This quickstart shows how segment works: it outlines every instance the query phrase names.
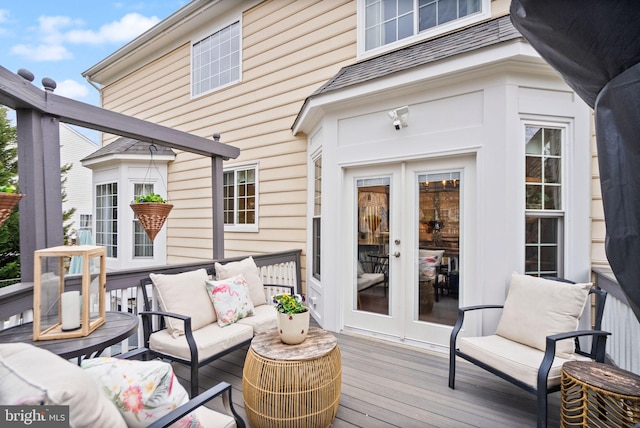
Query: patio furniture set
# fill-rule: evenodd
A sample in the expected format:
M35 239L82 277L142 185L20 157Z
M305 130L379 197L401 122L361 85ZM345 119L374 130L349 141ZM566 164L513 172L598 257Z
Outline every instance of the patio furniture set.
M151 361L125 362L111 358L83 359L81 368L53 354L57 351L67 359L83 354L64 353L62 342L50 352L27 343L0 345L0 378L9 380L0 384L2 403L69 405L70 418L106 418L109 426L167 426L177 421L208 421L203 426L244 427L245 423L233 408L230 385L223 382L198 395L198 368L236 349L249 345L242 378L245 410L251 426L330 426L338 409L341 385L341 361L336 339L331 333L311 327L306 341L298 345L281 344L276 328L276 309L267 302L266 289L251 258L225 265L216 264L211 269L155 274L142 281L145 312L141 313L144 332L144 348L120 356ZM594 411L600 420L615 416L609 409L622 406L625 423L640 422L640 379L596 366L582 366L576 373L576 364L602 364L607 333L600 330L606 292L592 288L590 284L576 284L565 280L536 278L514 273L504 305L486 305L461 308L450 338L449 388L455 387L456 357L460 357L536 395L538 406L538 428L547 425L547 393L563 390L562 410L563 426L589 426L575 421L592 421ZM465 315L474 311L499 308L503 310L495 335L469 338L463 328ZM190 366L191 398L175 379L171 366L166 359ZM603 386L602 376L590 376L593 367L635 382L623 389ZM591 295L595 297L593 329L578 330L579 319ZM98 405L95 411L87 412L84 399L102 401L106 396L121 412L110 412L107 405ZM206 408L202 405L219 395L223 398L225 414ZM78 397L77 385L90 389L86 380L75 381L76 377L94 379L88 383L102 387ZM132 404L128 387L137 387L136 403L145 408L144 419ZM17 336L8 336L10 329L2 332L1 342L29 342ZM598 394L592 407L575 402L589 396L589 390ZM590 350L582 350L576 337L592 336ZM598 403L609 403L606 412ZM127 380L120 386L115 378ZM161 310L154 310L154 304L159 304Z
M294 422L303 426L329 426L337 413L341 383L341 361L336 339L332 334L317 328L310 330L306 341L298 345L283 345L276 329L276 310L270 303L274 294L294 292L293 287L280 285L264 286L251 257L223 265L216 263L212 268L152 275L141 281L145 311L140 313L144 332L144 343L141 349L120 355L119 359L134 358L145 361L124 361L99 356L102 350L131 335L137 330L138 318L130 314L107 312L106 322L87 337L46 341L31 341L32 324L28 323L0 332L0 353L0 378L10 380L0 383L0 400L2 404L67 405L73 426L168 426L177 422L182 426L227 427L245 427L245 423L235 410L231 401L231 385L223 382L199 394L197 369L232 351L253 343L254 338L272 338L268 346L252 345L251 352L266 365L278 368L279 378L270 386L275 390L254 389L250 397L256 405L247 414L253 427L280 425L287 426ZM191 397L177 381L168 360L190 366ZM303 388L283 397L275 391L284 388L289 389L308 371L316 373ZM225 414L207 408L202 405L219 395L223 398ZM97 411L89 412L87 408L91 400L97 401ZM77 357L82 369L64 359ZM306 395L304 407L295 406ZM320 374L331 376L328 384ZM253 383L265 380L258 374ZM162 310L153 310L154 304ZM38 370L29 370L35 364ZM327 363L333 368L327 371Z

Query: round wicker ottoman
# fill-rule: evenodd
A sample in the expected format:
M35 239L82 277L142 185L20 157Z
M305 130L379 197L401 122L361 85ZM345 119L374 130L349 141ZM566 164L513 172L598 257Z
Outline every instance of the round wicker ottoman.
M640 376L613 366L594 362L578 362L574 361L565 363L562 367L561 392L561 427L631 427L640 421Z
M244 364L242 386L246 413L251 428L282 427L288 428L301 427L317 428L330 426L338 409L341 387L341 358L336 338L330 333L319 328L311 327L305 341L297 345L287 345L281 342L278 334L275 329L263 334L258 335L253 339Z

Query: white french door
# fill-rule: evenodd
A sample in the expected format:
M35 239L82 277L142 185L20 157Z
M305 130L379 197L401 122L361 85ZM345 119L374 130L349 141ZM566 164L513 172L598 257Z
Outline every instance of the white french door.
M345 305L344 319L346 328L363 331L377 335L447 346L450 332L456 317L460 299L465 293L465 274L473 266L466 256L473 240L474 226L467 214L476 211L473 196L475 192L474 179L467 179L475 176L475 160L473 156L458 156L447 158L414 162L403 162L367 167L347 169L345 177L345 217L350 219L343 243L347 256L346 270Z

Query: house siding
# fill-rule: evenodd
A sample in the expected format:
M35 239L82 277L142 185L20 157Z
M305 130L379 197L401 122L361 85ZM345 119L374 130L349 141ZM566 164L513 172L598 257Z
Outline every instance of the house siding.
M93 215L93 210L92 189L91 185L92 179L92 171L81 164L80 160L92 153L98 148L95 143L66 124L60 124L61 166L68 164L72 165L66 176L67 180L65 185L65 189L67 196L62 208L64 212L74 208L77 210L66 224L73 223L72 228L76 230L80 229L80 215L83 214Z
M103 107L208 138L215 133L221 133L221 141L241 148L241 154L236 160L226 162L225 166L257 162L259 178L259 231L255 233L225 232L225 257L299 248L303 250L302 266L305 266L307 197L307 142L304 136L292 136L291 127L305 98L329 79L342 67L356 60L356 3L352 1L278 1L263 2L242 12L242 82L192 99L190 93L190 40L186 40L171 51L103 88ZM168 168L168 197L175 206L167 223L167 262L173 263L212 258L211 192L211 160L189 153L177 152L177 158ZM194 28L190 36L195 38L217 30L213 25L207 28ZM106 136L103 143L109 143L113 138Z

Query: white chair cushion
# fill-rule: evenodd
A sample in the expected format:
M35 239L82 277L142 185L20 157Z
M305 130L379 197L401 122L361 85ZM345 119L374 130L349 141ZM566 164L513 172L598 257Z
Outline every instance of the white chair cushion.
M277 326L277 312L274 306L268 305L262 305L255 308L253 316L246 317L238 320L237 323L252 326L254 334L261 334Z
M0 344L0 401L3 405L28 404L64 405L69 407L70 427L126 427L126 423L114 403L111 402L95 382L92 377L78 366L48 351L23 343Z
M191 328L195 331L216 321L216 314L205 287L208 276L205 269L198 270L172 275L150 273L150 278L156 288L160 306L163 311L175 313L191 317ZM167 328L174 337L184 334L184 322L175 318L165 317Z
M518 274L514 272L500 321L495 334L503 337L535 348L541 351L545 350L547 336L559 333L576 331L579 319L586 303L591 283L573 284ZM565 357L574 353L575 348L573 339L557 342L556 349L556 356Z
M198 349L199 360L205 359L211 356L219 353L233 346L249 340L253 337L253 330L251 326L235 323L222 328L214 323L192 332ZM169 355L187 360L191 360L188 344L184 335L174 337L165 330L161 330L150 335L149 344L150 349Z
M228 415L209 409L204 406L200 406L195 410L195 414L199 423L201 427L206 428L233 428L237 427L235 419Z
M357 279L357 287L358 291L360 291L382 282L384 281L384 273L364 273L359 277Z
M497 335L463 338L458 339L459 350L464 353L521 381L537 389L537 374L544 355L542 351L507 339ZM561 376L561 366L568 361L583 360L587 361L591 359L573 353L569 358L555 357L548 378L548 386L555 386L559 384Z
M259 271L252 257L247 258L237 262L231 262L224 265L216 262L214 266L217 280L227 279L234 276L242 274L247 282L249 289L251 299L254 307L266 304L263 281L259 275Z

